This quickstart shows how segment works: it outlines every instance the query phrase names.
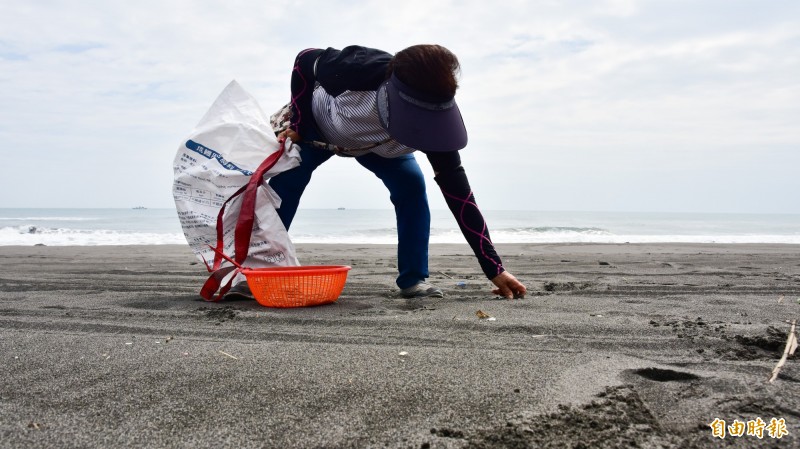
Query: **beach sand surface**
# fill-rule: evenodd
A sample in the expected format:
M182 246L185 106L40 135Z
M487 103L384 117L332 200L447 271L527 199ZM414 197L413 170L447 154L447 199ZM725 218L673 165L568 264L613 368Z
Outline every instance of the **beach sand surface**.
M335 447L484 448L507 447L800 447L800 355L790 358L774 383L767 382L785 347L790 321L800 315L800 249L797 245L603 244L497 245L506 267L530 288L525 300L497 299L466 245L432 245L430 281L444 289L447 297L406 300L397 296L395 247L388 245L297 245L302 264L345 264L353 267L340 300L332 305L297 309L269 309L250 301L204 302L197 294L208 273L185 246L59 247L0 247L0 448L236 447L240 448ZM765 422L762 437L730 434L739 424L756 423ZM726 421L726 439L714 437L711 422Z

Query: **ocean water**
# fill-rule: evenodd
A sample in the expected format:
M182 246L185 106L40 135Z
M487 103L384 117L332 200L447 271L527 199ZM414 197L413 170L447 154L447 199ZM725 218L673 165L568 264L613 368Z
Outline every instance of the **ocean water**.
M800 215L648 213L593 212L488 211L484 211L493 241L497 243L549 243L572 242L621 243L660 243L673 242L696 243L777 243L800 244ZM175 209L0 209L0 246L15 245L81 246L90 245L157 245L186 243ZM300 209L289 233L295 243L368 243L391 244L397 241L393 210L340 209ZM431 216L431 243L464 243L464 238L449 210L434 210Z
M800 215L652 213L508 211L484 211L494 243L548 243L571 242L624 243L659 243L674 242L697 243L775 243L800 244ZM35 245L64 246L186 244L175 209L0 209L0 246L16 245L31 246ZM397 241L393 210L372 210L300 209L289 233L294 243L363 243L392 244ZM435 209L432 213L431 243L463 243L464 239L449 211Z

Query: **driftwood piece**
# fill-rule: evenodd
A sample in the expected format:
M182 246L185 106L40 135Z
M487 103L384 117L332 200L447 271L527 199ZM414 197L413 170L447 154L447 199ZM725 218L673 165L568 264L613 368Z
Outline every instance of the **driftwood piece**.
M783 355L773 370L771 378L769 380L770 383L774 382L777 378L779 374L781 369L785 364L789 355L793 355L798 346L798 341L796 331L796 320L791 321L791 328L788 335L785 349Z

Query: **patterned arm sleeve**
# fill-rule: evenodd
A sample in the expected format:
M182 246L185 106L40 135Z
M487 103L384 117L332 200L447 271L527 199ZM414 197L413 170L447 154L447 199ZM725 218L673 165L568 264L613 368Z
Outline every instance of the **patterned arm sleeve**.
M312 111L312 99L315 80L314 79L314 63L323 50L317 49L308 49L299 53L296 58L292 72L291 81L291 117L290 128L302 136L301 125L305 117L311 117Z
M462 232L477 258L482 269L487 278L492 279L504 271L501 261L490 238L488 227L477 205L466 174L461 164L459 152L455 151L443 153L425 153L429 160L434 170L437 174L435 179L440 188L448 206L455 218Z

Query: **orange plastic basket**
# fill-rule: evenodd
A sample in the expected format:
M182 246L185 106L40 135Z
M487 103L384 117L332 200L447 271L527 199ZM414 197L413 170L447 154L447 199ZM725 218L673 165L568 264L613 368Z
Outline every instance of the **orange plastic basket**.
M314 306L336 301L344 288L348 272L352 268L348 266L297 266L293 267L245 268L242 272L246 277L249 286L257 302L263 306L281 308Z

